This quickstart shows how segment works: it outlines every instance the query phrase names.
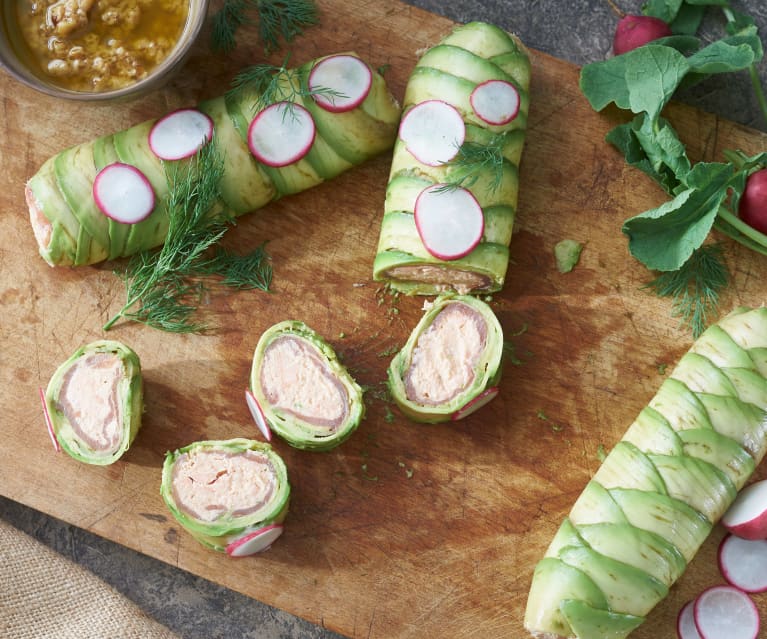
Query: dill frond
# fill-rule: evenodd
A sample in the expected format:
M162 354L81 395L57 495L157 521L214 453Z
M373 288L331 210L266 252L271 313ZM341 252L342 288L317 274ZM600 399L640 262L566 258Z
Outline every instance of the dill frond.
M720 293L729 283L729 274L724 263L722 246L718 244L708 244L697 249L681 268L675 271L664 272L645 286L659 296L673 298L673 316L681 318L681 323L690 327L694 338L698 338L706 328L710 320L717 313Z
M304 27L317 24L319 17L317 7L312 0L261 0L257 2L260 21L259 26L259 37L265 48L265 54L278 49L280 36L287 42L291 42L296 36L302 33Z
M293 109L289 108L296 102L306 97L321 96L331 102L335 99L348 97L339 91L323 86L309 87L308 82L309 72L288 68L288 55L280 66L260 63L249 66L234 77L227 95L231 99L239 100L246 93L253 93L256 97L252 106L253 113L257 113L271 105L283 101L287 106L284 115L293 114Z
M188 163L171 163L165 165L169 191L166 201L168 216L168 229L165 242L159 250L143 251L132 257L123 273L119 274L125 284L127 301L123 307L102 329L108 330L120 319L142 323L161 330L178 333L201 332L209 327L192 319L210 283L205 278L215 275L222 278L221 283L236 288L259 288L267 291L273 273L263 246L247 256L235 256L216 246L232 223L232 218L226 211L217 209L220 196L220 182L224 169L223 159L213 143L205 144ZM214 257L208 257L215 248Z
M243 256L234 254L218 246L212 258L200 264L198 270L200 274L220 276L222 285L240 290L253 289L269 291L272 282L273 272L272 268L268 261L268 256L264 244L248 254Z
M305 27L317 24L319 19L317 6L313 0L225 0L223 6L214 14L211 38L211 49L229 54L236 46L236 32L240 27L255 23L248 13L253 12L258 13L258 34L266 55L280 47L280 38L290 43Z
M487 172L491 173L488 189L491 193L496 191L502 183L505 159L503 151L508 138L504 132L494 135L486 144L474 141L464 141L455 157L443 165L451 169L447 182L441 189L449 190L461 187L470 189Z

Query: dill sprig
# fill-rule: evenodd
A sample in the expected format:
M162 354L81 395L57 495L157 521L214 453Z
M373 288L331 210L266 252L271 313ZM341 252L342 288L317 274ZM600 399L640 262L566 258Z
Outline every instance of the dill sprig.
M448 190L461 187L468 188L473 187L486 172L490 172L491 176L487 187L489 192L495 192L502 184L505 160L504 151L508 138L506 133L497 133L492 136L488 142L464 141L459 148L455 157L443 165L452 169L445 184L441 189Z
M161 330L178 333L201 332L208 329L207 325L194 321L193 316L208 288L207 277L218 276L224 285L236 288L256 288L267 291L271 281L271 269L263 245L247 256L236 256L216 246L233 221L226 211L214 208L220 196L220 182L224 169L223 160L214 144L205 145L188 163L169 163L165 165L169 192L166 201L168 216L168 230L164 244L159 250L143 251L132 257L123 273L119 274L125 283L127 301L120 311L102 327L107 331L120 319L142 323ZM215 255L209 256L215 246Z
M258 113L270 105L281 102L291 105L303 98L317 96L322 96L329 101L347 96L339 91L323 86L309 87L308 82L309 71L302 69L288 69L289 55L280 66L263 63L259 63L249 66L234 77L226 97L232 99L239 99L243 93L252 92L256 97L252 108L254 113ZM292 113L292 109L287 108L285 114Z
M236 31L243 26L253 24L254 21L249 14L255 11L258 15L258 34L266 55L279 48L281 38L290 43L305 27L317 24L319 19L317 6L313 0L225 0L223 6L214 14L211 38L211 49L229 54L236 46Z
M729 281L729 275L723 260L723 253L721 244L708 244L697 249L687 261L677 270L662 273L646 286L661 297L669 297L673 299L673 316L681 318L681 322L691 328L695 339L707 328L709 317L715 316L717 312L720 292L725 289Z
M273 272L268 260L268 256L264 244L248 254L243 256L231 252L221 247L216 247L214 256L198 265L198 274L220 276L222 285L239 290L254 289L268 291L272 281Z

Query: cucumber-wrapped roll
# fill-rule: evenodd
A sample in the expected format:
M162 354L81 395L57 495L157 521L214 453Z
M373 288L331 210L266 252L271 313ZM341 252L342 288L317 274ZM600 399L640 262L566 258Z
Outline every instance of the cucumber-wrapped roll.
M290 492L287 470L282 458L268 444L241 438L219 441L213 440L196 442L166 455L162 473L161 495L173 516L193 537L206 547L235 556L244 556L265 550L283 532L283 523L288 511Z
M702 333L605 459L576 502L534 571L525 617L525 626L534 636L550 638L621 639L638 626L675 583L764 456L767 445L767 369L763 355L767 346L767 308L737 309Z
M125 256L162 244L169 228L166 198L169 191L163 163L192 157L201 144L214 140L224 157L224 170L220 185L220 200L214 207L238 215L252 211L279 197L310 188L392 147L401 111L381 75L355 54L348 53L319 58L294 69L274 69L271 76L258 75L258 81L244 81L226 95L205 101L195 109L182 109L155 120L69 148L46 161L25 187L31 223L41 256L51 265L82 265Z
M517 38L490 24L473 22L457 28L438 45L428 50L419 60L407 84L403 107L403 116L394 150L374 270L374 279L389 282L394 289L410 294L492 292L502 289L509 259L509 248L518 199L518 168L524 142L529 102L530 62L525 48Z
M263 333L255 349L251 371L249 405L260 428L268 433L271 429L293 446L301 449L321 451L336 447L351 436L363 418L365 410L362 389L339 361L332 347L312 329L301 321L283 321L273 326Z
M106 465L115 462L127 451L140 429L143 409L143 384L139 358L133 350L118 341L100 340L81 347L55 371L43 396L45 414L51 434L57 444L73 458L89 464Z
M502 328L491 308L485 303L471 296L446 294L438 297L416 326L405 345L393 359L388 369L388 383L392 396L405 415L416 421L433 423L459 419L473 412L494 398L498 393L498 383L502 372L503 339Z

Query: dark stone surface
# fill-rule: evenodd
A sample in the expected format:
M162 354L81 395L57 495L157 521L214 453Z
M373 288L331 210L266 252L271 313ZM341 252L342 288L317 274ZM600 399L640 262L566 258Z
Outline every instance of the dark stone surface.
M3 498L0 498L0 517L37 538L64 555L85 566L134 601L150 615L186 639L247 638L271 639L297 637L329 639L337 635L214 584L132 551ZM608 0L458 0L448 2L433 0L411 0L411 4L446 16L458 22L485 20L517 33L528 46L580 65L603 58L610 54L613 32L618 19ZM747 73L740 73L712 79L679 96L680 100L761 130L767 130L755 100ZM767 2L752 0L732 3L755 18L763 33L767 33ZM704 26L704 36L713 40L722 30L721 21L711 17ZM642 3L635 0L613 0L625 13L637 12ZM764 81L767 76L767 67L763 61L758 68Z
M625 13L639 13L644 0L458 0L447 2L439 0L410 0L409 4L446 16L458 22L474 20L487 20L518 34L528 46L579 65L603 59L611 54L613 34L619 18L611 4ZM766 132L767 124L761 114L747 71L713 78L677 96L677 100ZM732 0L733 7L753 17L762 34L767 33L767 4L761 0ZM722 37L724 21L720 12L710 10L699 35L707 42ZM767 60L763 60L757 67L763 84L767 84Z

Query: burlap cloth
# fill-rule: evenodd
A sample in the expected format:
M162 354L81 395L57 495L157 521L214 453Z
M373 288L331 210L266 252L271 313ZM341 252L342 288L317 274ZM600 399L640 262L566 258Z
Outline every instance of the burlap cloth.
M67 559L25 533L0 520L0 637L6 639L178 639L177 635L148 617L132 602L84 568Z

